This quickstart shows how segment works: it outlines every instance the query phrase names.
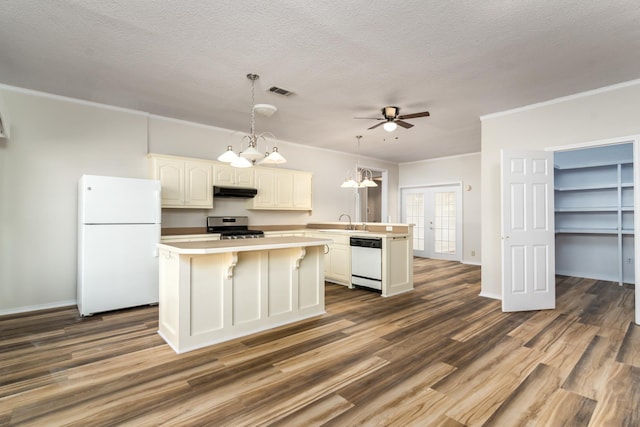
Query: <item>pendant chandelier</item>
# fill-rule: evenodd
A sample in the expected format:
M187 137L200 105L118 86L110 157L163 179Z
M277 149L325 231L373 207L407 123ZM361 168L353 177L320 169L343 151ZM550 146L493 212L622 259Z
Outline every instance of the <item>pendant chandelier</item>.
M286 159L279 153L274 135L268 132L264 132L257 135L255 133L255 113L256 109L255 98L255 82L260 76L256 74L247 74L247 78L252 81L252 101L250 131L250 135L246 135L241 139L239 155L235 153L231 145L228 146L226 151L218 157L219 161L227 163L234 167L243 168L253 167L256 164L281 164L286 163ZM267 145L268 143L266 135L269 135L274 141L273 149L270 153L267 146L267 150L264 154L258 150L258 143L261 139ZM242 146L245 139L248 141L247 148L242 151ZM276 108L271 106L273 112Z
M349 175L351 171L347 171L347 176L341 186L341 188L356 188L375 187L379 186L373 181L372 170L365 168L361 168L358 166L359 158L357 159L355 170L355 178L354 180L353 175ZM356 136L358 143L358 156L359 156L361 135Z

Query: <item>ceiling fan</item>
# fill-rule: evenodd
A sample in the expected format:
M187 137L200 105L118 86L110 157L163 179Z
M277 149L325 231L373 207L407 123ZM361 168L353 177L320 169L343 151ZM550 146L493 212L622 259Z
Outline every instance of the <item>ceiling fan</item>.
M400 108L395 106L387 106L381 109L383 118L360 117L356 117L356 119L361 119L378 120L382 122L368 128L370 130L382 125L386 131L391 132L395 130L398 125L406 129L413 127L414 125L406 122L403 120L423 117L427 117L431 114L427 111L416 113L401 115L399 115Z

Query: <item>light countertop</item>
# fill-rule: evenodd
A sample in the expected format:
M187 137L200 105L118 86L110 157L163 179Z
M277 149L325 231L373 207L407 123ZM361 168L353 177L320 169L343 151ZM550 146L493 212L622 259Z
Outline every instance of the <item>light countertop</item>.
M333 242L328 239L323 239L303 237L292 237L267 237L255 239L233 239L191 242L159 243L158 247L175 253L191 255L204 254L211 254L248 251L255 251L277 249L312 246L322 246Z

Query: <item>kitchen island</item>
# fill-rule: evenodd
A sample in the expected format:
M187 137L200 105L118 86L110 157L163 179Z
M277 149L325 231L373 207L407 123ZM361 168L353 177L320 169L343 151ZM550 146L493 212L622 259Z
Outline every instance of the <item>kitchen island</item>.
M304 237L268 237L257 239L251 239L166 243L159 243L159 334L178 353L189 351L311 317L324 314L324 250L330 240Z

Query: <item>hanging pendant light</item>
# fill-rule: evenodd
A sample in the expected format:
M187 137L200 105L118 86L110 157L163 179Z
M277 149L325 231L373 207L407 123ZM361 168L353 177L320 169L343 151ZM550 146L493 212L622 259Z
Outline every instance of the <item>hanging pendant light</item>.
M257 135L255 133L255 110L263 111L268 104L255 104L255 81L259 79L259 75L251 73L246 76L252 83L252 99L250 135L244 136L241 141L241 150L242 148L242 143L246 138L248 141L248 145L246 149L242 150L237 155L230 144L226 151L218 157L218 161L229 163L234 167L244 168L251 167L257 163L262 164L281 164L286 163L286 159L279 153L278 148L275 142L272 153L268 151L264 154L258 150L258 142L261 138L266 144L267 140L265 134L268 134L275 140L273 134L265 132ZM273 106L269 106L268 110L273 114L277 109Z
M353 178L353 175L350 175L350 171L347 171L346 177L344 181L341 185L341 188L355 188L376 187L378 186L373 179L372 170L365 168L359 168L359 163L360 141L363 136L359 135L356 136L358 143L358 160L356 161L355 174L356 179Z

